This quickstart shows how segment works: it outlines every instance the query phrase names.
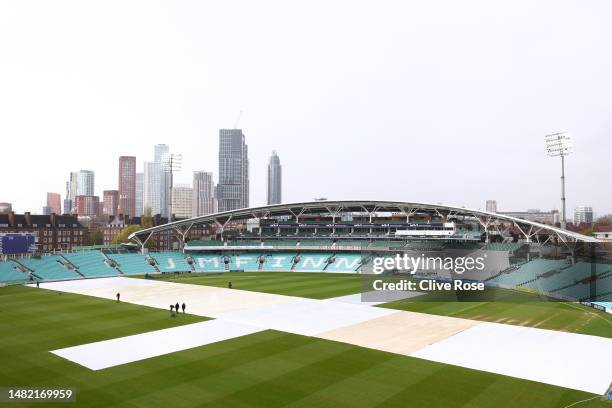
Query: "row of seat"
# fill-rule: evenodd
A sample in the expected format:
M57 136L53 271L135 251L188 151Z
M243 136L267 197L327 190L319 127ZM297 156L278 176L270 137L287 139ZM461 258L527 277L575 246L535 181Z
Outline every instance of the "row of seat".
M87 277L115 276L120 274L116 270L104 262L105 258L101 252L95 251L89 251L85 252L81 252L64 254L64 258L68 260L73 265L74 265L81 274Z
M492 282L504 286L517 286L537 278L546 273L557 270L568 265L567 261L563 260L536 259L517 266L501 274L490 280Z
M6 282L8 283L24 281L29 279L29 275L18 270L16 262L8 261L6 262L0 262L0 282Z

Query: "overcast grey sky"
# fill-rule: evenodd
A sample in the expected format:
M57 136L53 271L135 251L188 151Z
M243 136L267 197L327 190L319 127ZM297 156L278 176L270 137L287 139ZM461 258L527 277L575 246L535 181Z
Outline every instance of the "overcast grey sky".
M567 162L568 209L591 204L599 214L612 212L610 173L612 146L612 3L608 1L344 1L221 1L130 1L0 1L0 201L12 202L16 211L41 211L46 191L62 192L70 170L89 169L96 171L96 192L117 187L117 157L136 154L140 172L144 161L152 159L153 143L166 143L184 156L184 170L175 180L190 183L192 170L217 171L218 128L232 127L240 110L244 111L240 122L249 143L252 205L265 204L266 163L273 148L278 151L283 167L283 202L301 201L323 196L332 199L392 199L454 204L483 209L486 198L498 199L499 210L559 208L559 162L544 155L543 134L570 129L575 137L575 152Z

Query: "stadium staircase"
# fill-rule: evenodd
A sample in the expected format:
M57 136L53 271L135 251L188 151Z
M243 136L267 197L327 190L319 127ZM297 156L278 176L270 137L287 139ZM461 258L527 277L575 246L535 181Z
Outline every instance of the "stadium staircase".
M77 266L73 264L61 254L59 256L58 262L62 264L66 269L73 271L78 274L82 277L85 277L85 275L79 271Z
M15 269L19 270L19 271L28 275L28 276L32 276L39 280L42 280L42 278L36 274L33 270L29 268L25 265L20 262L16 259L11 260L16 264Z
M146 258L145 257L147 263L153 267L156 273L160 273L161 272L158 264L158 261L150 256L151 255L147 255Z

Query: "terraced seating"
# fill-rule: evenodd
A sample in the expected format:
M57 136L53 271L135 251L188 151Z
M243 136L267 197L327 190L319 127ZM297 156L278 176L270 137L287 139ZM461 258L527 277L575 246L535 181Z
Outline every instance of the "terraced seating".
M577 262L577 263L567 268L561 269L559 273L537 279L537 280L524 286L527 286L547 292L553 291L575 283L590 277L592 272L591 270L592 264L585 262ZM598 275L608 271L612 272L612 265L606 264L595 264L595 274Z
M330 264L326 269L327 272L342 273L354 273L360 264L362 257L360 254L337 254L334 262Z
M300 272L322 272L326 265L326 261L330 256L330 254L311 254L309 253L300 255L300 260L295 264L294 270Z
M440 250L444 248L446 244L445 242L437 241L430 241L419 240L415 241L407 241L405 246L410 249L417 250L422 250L426 251L431 250Z
M87 251L85 252L81 252L66 254L64 256L69 262L76 266L79 272L87 277L106 276L114 276L119 275L117 271L104 263L105 257L98 251Z
M333 245L331 240L326 240L308 239L304 239L300 241L300 246L329 246Z
M31 276L16 269L16 264L11 261L0 261L0 282L10 283L11 282L16 282L20 281L29 280L30 277Z
M363 247L368 246L369 242L365 240L339 240L335 243L337 247L338 246L359 246Z
M296 246L299 241L300 240L290 239L281 239L277 240L265 240L265 245L280 246Z
M539 279L544 282L538 289L548 292L552 291L554 295L557 295L579 299L587 299L591 297L591 267L590 263L579 262L571 267L561 271L560 276L555 276L545 279ZM597 276L595 283L595 289L596 295L600 295L612 292L612 265L608 264L595 264L595 273ZM554 277L555 279L551 283L545 282Z
M395 248L400 247L404 247L406 243L405 241L395 241L379 240L375 240L370 243L369 248L380 248L391 247Z
M119 268L122 273L128 275L150 273L154 273L156 272L155 268L148 263L146 258L144 255L137 253L124 253L122 254L109 254L108 256L117 263Z
M34 271L35 274L44 280L64 280L81 278L81 275L73 271L66 268L59 262L60 258L59 256L52 255L50 256L44 256L39 259L24 259L18 260L21 264Z
M294 253L275 253L266 255L264 263L261 270L266 271L290 271L292 267L293 263L293 259L296 254Z
M158 252L154 253L150 253L149 256L157 261L157 266L161 273L168 272L190 272L191 268L185 259L184 254L177 252Z
M223 256L218 254L193 254L192 257L195 262L194 267L197 272L216 272L225 271L225 266Z
M224 242L223 241L211 240L195 240L186 242L187 247L188 246L224 246Z
M515 286L537 278L541 275L545 273L559 269L567 265L567 261L563 260L534 259L507 273L503 273L490 280L490 282L506 286Z
M510 242L511 243L490 243L486 245L485 245L483 249L487 250L498 251L506 251L511 252L519 249L522 245L523 244Z
M255 253L250 253L252 254L234 255L230 257L229 269L232 270L257 271L259 266L258 259L260 255Z

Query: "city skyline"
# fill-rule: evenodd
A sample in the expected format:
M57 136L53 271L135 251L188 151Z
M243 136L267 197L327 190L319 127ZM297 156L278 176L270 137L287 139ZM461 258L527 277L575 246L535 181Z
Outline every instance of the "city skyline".
M217 210L217 199L214 195L215 183L214 173L197 170L192 172L193 176L192 184L184 183L174 183L175 187L179 186L183 188L189 186L193 191L192 210L193 217L210 213L210 209ZM156 164L155 169L156 177L153 184L160 184L160 178L163 179L162 187L166 181L162 171L158 167L165 156L169 155L169 146L165 144L155 144L154 149L154 162L143 161L144 172L138 172L138 160L136 156L136 191L135 202L146 203L147 188L145 183L149 166ZM93 192L95 172L90 170L70 171L70 179L66 184L68 188L78 192ZM270 182L277 178L273 183L279 183L279 190L282 189L281 173L282 169L276 150L273 150L268 162L267 187L266 193L268 201L266 205L275 204L270 202ZM78 194L73 198L80 196L91 197L95 196L100 199L100 215L118 215L117 208L111 213L107 213L106 193L111 191L104 190L102 195ZM517 211L526 213L535 212L558 211L557 206L550 209L535 208L533 206L525 209L506 209L500 212L512 213ZM489 212L497 212L497 201L488 199L485 203L485 210ZM135 216L139 216L149 207L153 214L159 214L165 217L160 211L156 211L156 207L143 206L141 212L137 207ZM62 194L47 192L47 205L43 205L40 214L45 214L49 207L49 194L61 197ZM205 204L197 204L203 200L196 199L198 188L206 192ZM608 213L597 212L591 209L591 219ZM230 129L237 131L239 136L245 140L242 129ZM278 176L271 174L271 167L277 168ZM586 206L580 205L573 209L574 213ZM181 207L181 217L185 217L186 211ZM33 214L38 214L38 211L26 210ZM141 198L137 196L140 187ZM573 221L575 217L567 219ZM207 182L211 186L206 186ZM138 186L139 183L144 185Z
M65 194L66 170L85 168L96 172L96 195L115 187L117 175L108 165L122 155L138 156L138 172L149 155L150 144L163 141L184 154L183 171L176 176L177 183L189 182L192 171L218 169L216 140L218 128L232 128L241 110L240 125L248 133L252 206L266 203L266 163L271 147L282 153L285 170L284 202L299 202L322 196L331 199L377 198L446 203L484 210L485 200L494 196L505 210L560 208L558 163L546 158L542 136L564 129L574 132L575 153L567 159L567 209L589 204L601 214L612 213L612 192L599 183L607 173L612 141L611 108L606 96L612 92L609 73L612 68L612 29L604 18L612 12L612 5L603 1L586 8L577 3L519 1L502 8L489 6L487 2L401 5L390 8L357 3L348 10L337 3L314 3L299 9L276 5L284 17L280 22L266 5L217 6L147 5L145 19L141 7L127 7L121 15L82 4L82 13L100 17L83 22L69 5L37 4L38 14L21 3L2 4L2 15L28 15L28 19L8 19L0 28L0 36L19 40L1 43L0 74L3 147L9 153L0 165L4 177L0 201L12 202L16 211L40 211L45 191ZM25 161L21 152L26 141L32 144ZM221 23L230 16L238 23L230 28ZM115 30L102 36L110 22ZM451 31L438 29L447 23Z

